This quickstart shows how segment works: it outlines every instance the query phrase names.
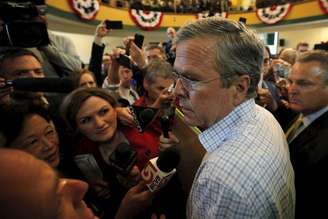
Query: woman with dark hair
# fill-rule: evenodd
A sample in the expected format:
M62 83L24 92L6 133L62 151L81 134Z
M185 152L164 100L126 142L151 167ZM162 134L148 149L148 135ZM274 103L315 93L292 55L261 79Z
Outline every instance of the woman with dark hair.
M125 185L139 180L139 169L135 166L130 173L129 177L125 177L116 169L112 159L114 154L125 145L130 143L132 147L128 149L136 150L137 154L137 159L136 164L140 169L152 158L158 156L158 148L156 153L151 149L150 144L154 138L150 135L133 135L128 131L130 127L122 126L118 124L116 108L117 104L109 91L98 88L80 88L69 94L64 100L61 107L61 115L74 136L73 153L73 159L84 174L92 187L97 190L100 197L112 198L110 202L118 204L120 199L126 190ZM171 180L164 190L158 193L153 201L155 209L165 209L165 214L169 213L174 218L184 218L184 212L185 200L176 178ZM171 198L172 192L181 196L173 201ZM116 208L113 205L111 209Z
M73 136L72 155L75 162L96 194L96 196L106 207L106 209L111 209L111 212L105 212L108 217L113 217L116 210L122 198L129 187L139 180L140 176L138 168L131 163L126 173L122 173L120 169L116 166L115 160L113 158L115 153L123 147L132 154L136 153L129 145L128 141L123 134L117 128L117 113L115 108L117 105L116 100L110 95L109 91L98 88L80 88L67 95L61 106L61 114Z
M53 167L58 167L60 161L59 150L59 140L57 132L47 110L40 106L30 103L28 104L9 104L0 108L0 145L4 147L21 149L48 163Z

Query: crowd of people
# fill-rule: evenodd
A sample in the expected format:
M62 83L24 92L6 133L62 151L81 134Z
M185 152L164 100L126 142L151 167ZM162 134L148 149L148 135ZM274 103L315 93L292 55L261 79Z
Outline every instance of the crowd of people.
M273 5L280 5L288 3L292 3L304 1L305 0L262 0L242 2L242 1L232 4L232 1L228 0L169 0L118 0L114 1L106 0L101 1L104 5L108 4L115 7L122 8L128 8L140 10L151 11L158 11L172 13L200 13L208 11L214 14L216 13L227 12L253 11L257 8L261 8L270 7Z
M128 36L122 40L124 46L115 48L109 54L104 54L105 44L101 41L112 32L103 22L97 26L89 64L84 66L75 51L73 42L49 32L50 44L28 49L0 45L0 178L1 192L0 199L0 218L54 218L58 219L89 218L160 218L299 218L326 217L324 198L328 192L324 175L328 163L328 146L326 141L328 112L328 52L320 50L310 50L308 43L300 42L296 49L288 48L281 51L278 57L273 57L255 32L242 23L223 18L211 17L188 24L177 31L171 27L167 29L168 41L161 44L136 46L134 36ZM151 192L146 170L150 161L173 149L179 154L180 160L176 173L159 191ZM62 94L52 92L42 87L38 91L33 84L21 88L14 83L22 78L41 79L47 78L68 79L71 83L71 92ZM190 127L196 127L202 132L198 135Z
M214 1L197 0L189 1L182 0L178 1L167 1L159 0L161 1L153 0L134 0L129 4L129 8L134 9L150 11L159 11L173 13L200 13L206 11L210 11L214 13L226 11L231 11L231 1L226 0Z

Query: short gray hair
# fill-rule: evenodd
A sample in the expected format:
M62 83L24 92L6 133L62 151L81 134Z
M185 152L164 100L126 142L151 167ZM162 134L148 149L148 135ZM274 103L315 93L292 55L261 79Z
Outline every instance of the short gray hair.
M173 70L173 66L172 68L171 64L164 60L158 58L153 60L146 66L144 79L152 83L155 82L156 78L161 77L165 79L174 79Z
M215 55L214 66L216 70L220 75L224 87L230 87L235 79L239 76L244 75L250 76L251 81L250 86L247 92L248 97L252 97L256 96L256 90L260 77L261 70L263 63L263 55L264 45L254 32L246 27L243 23L217 17L212 17L208 18L202 19L183 27L179 29L175 42L177 44L183 41L191 39L200 38L215 39Z
M320 67L323 72L322 73L322 79L324 83L328 86L328 52L320 50L314 50L312 51L308 51L300 54L297 59L296 62L303 63L314 62L318 62L320 63Z

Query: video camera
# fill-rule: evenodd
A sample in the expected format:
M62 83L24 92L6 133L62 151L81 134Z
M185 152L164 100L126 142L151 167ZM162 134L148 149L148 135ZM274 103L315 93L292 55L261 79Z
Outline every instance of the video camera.
M49 39L46 22L39 17L45 14L45 5L38 5L29 1L18 2L10 1L0 1L0 20L2 20L2 26L0 26L0 46L19 47L27 48L28 47L35 47L44 46L49 44Z

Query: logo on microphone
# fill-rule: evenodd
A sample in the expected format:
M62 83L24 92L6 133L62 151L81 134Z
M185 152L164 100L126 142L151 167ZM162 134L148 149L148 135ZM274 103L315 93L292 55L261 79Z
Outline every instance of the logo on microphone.
M141 173L141 175L146 184L147 184L151 183L154 179L154 177L158 171L156 167L150 162L149 162L146 167L145 167Z

